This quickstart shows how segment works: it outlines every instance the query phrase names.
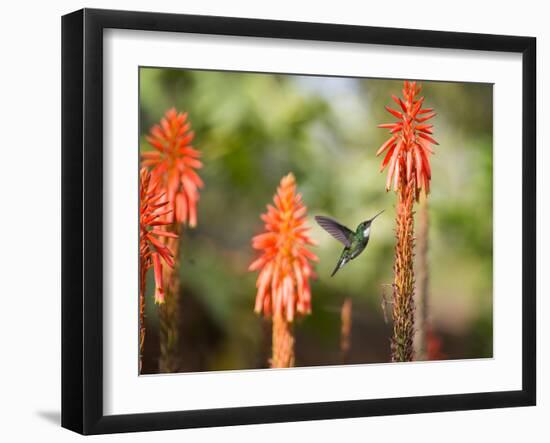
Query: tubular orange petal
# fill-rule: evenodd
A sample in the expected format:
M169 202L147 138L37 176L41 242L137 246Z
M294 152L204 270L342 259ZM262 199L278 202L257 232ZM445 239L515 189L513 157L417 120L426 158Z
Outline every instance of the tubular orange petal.
M382 128L393 129L402 125L401 123L389 123L385 124L381 124L377 125L378 128Z
M418 115L415 119L418 123L424 122L432 118L437 114L435 113L431 113L429 114L428 114L423 117L418 117Z
M186 135L178 139L178 144L183 145L189 145L192 141L194 138L194 131L189 131ZM183 131L186 128L182 128Z
M407 180L409 180L411 179L413 163L412 152L413 151L409 150L407 152L407 169L406 167Z
M155 283L156 287L155 294L155 303L160 303L158 304L164 303L164 293L162 272L162 268L159 255L157 253L153 253L152 256L154 272Z
M434 139L428 135L422 132L418 133L418 136L424 139L429 141L431 143L437 145L439 145L439 143Z
M435 155L435 152L431 149L430 144L426 141L422 140L418 140L417 142L417 146L418 145L428 153L432 155Z
M394 95L391 95L392 99L397 103L406 114L407 110L407 109L405 105L402 100Z
M192 199L190 199L189 210L189 216L188 223L190 227L194 227L198 224L197 223L196 200Z
M189 167L193 168L198 169L202 168L203 165L201 161L195 158L189 157L184 157L183 160L184 164Z
M395 149L399 149L396 146L398 145L393 145L389 150L386 155L381 166L380 172L382 172L392 157Z
M260 257L251 263L248 269L250 271L255 271L262 268L267 262L267 257L263 256Z
M378 156L394 143L397 139L398 137L396 134L389 139L380 147L376 153L376 156Z
M165 247L164 243L159 239L152 235L148 232L146 237L149 241L155 248L157 252L161 252Z
M165 148L165 143L161 143L163 142L167 142L168 141L164 133L160 127L161 126L155 125L151 130L151 135L152 137L157 139L161 145L163 151Z
M187 220L187 202L186 197L184 193L178 193L175 197L175 208L176 220L181 223Z
M304 247L300 248L299 247L299 251L300 255L302 255L311 260L314 261L318 262L319 260L317 256L306 248Z
M416 151L420 151L420 155L422 160L423 168L425 172L426 177L431 180L431 169L428 157L424 150L420 149L416 149Z
M424 100L424 97L421 97L412 107L412 109L410 113L410 116L414 118L417 114L421 107Z
M388 172L388 175L386 183L386 190L389 190L391 186L392 177L393 177L395 170L395 166L397 162L397 159L399 155L401 150L396 148L394 152L390 161ZM402 143L400 143L400 146L402 146Z
M419 110L417 114L420 115L429 113L433 111L433 108L427 108Z
M159 229L153 229L149 231L149 232L154 234L158 236L162 236L172 238L178 238L178 235L174 233L168 231L164 231Z
M267 244L276 243L277 237L275 233L271 232L265 232L267 233L259 234L253 237L253 247L257 249L262 248Z
M420 150L416 149L412 152L414 152L415 159L416 177L416 182L418 189L419 187L420 189L422 182L421 178L423 173L423 164L422 159L420 154Z
M394 178L393 182L394 180L393 186L394 190L397 190L400 177L400 170L401 162L399 161L397 161L395 165Z
M152 146L159 151L164 151L164 145L157 139L150 136L146 136L145 138L148 143Z
M400 112L393 109L388 106L385 106L386 110L396 117L400 119L404 118L403 117L403 116Z
M177 135L180 136L184 135L187 131L189 131L191 127L191 123L189 122L183 125L184 121L179 121L178 119L179 124L181 125L177 131Z
M420 124L416 126L416 130L421 131L428 134L432 134L433 133L433 129L432 131L433 125L431 124Z
M145 159L141 161L141 166L146 167L155 167L159 162L158 160L150 159Z
M149 159L160 159L161 154L157 151L146 151L148 152L144 152L141 154L142 158Z
M180 148L179 150L179 154L183 156L188 156L192 157L197 158L201 157L202 153L201 152L194 149L190 146L186 146L188 147Z

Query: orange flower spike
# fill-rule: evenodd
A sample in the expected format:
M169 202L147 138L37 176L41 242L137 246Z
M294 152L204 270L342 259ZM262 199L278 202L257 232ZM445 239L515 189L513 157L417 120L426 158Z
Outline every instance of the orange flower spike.
M158 177L153 177L146 168L142 168L140 172L140 264L143 272L152 267L154 268L155 282L155 303L164 303L164 291L162 275L162 270L163 262L170 267L174 267L174 258L172 252L160 237L166 237L177 238L176 234L157 228L161 226L169 224L165 216L171 214L172 210L167 210L168 201L166 201L165 194L161 192Z
M317 256L310 251L307 246L316 244L308 234L309 229L306 225L307 207L303 204L301 195L296 193L296 182L293 174L287 174L281 181L274 198L274 205L267 205L267 212L260 216L264 223L265 232L257 235L252 240L253 249L262 250L262 255L249 266L249 271L259 271L256 284L257 290L255 306L255 312L262 313L267 316L272 315L283 316L288 322L292 322L296 313L304 315L311 313L311 293L309 280L315 276L311 262L318 261Z
M431 174L429 156L435 154L430 145L438 145L437 141L432 137L434 125L425 123L437 114L431 109L422 109L424 97L417 97L422 87L414 82L405 81L403 89L403 99L392 95L392 99L399 105L400 110L395 110L386 105L388 112L398 119L398 122L378 125L378 127L388 129L391 136L379 149L376 154L377 156L387 151L381 166L381 171L388 167L386 186L387 192L392 187L396 190L402 186L401 180L410 180L414 177L416 190L415 196L418 200L421 191L424 190L425 194L429 193Z
M146 138L149 144L156 150L142 153L142 166L151 167L153 176L159 177L167 192L167 198L173 211L167 218L169 222L186 223L193 228L197 223L197 213L196 208L199 198L198 190L204 186L203 182L195 170L202 168L202 163L199 159L201 153L192 147L191 143L194 137L194 133L191 128L187 113L179 113L172 107L161 120L159 124L152 127L149 134Z

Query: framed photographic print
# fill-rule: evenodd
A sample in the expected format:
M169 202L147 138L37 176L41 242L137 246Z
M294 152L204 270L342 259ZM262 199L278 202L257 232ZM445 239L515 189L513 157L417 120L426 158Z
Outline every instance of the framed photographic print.
M231 18L85 9L62 17L63 192L62 426L84 434L91 434L535 405L536 398L535 348L536 169L535 38Z

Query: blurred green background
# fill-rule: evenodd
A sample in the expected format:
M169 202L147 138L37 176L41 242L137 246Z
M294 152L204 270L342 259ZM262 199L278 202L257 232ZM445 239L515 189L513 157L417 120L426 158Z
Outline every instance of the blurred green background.
M199 172L205 183L198 206L198 227L184 231L181 241L181 290L180 371L226 370L268 367L271 323L253 313L256 274L246 270L256 255L249 241L264 228L260 216L271 199L282 176L293 171L308 209L312 237L320 243L313 249L320 259L316 269L319 278L312 282L313 314L296 322L296 366L341 364L340 339L340 310L345 297L353 300L351 348L346 363L388 362L390 358L391 319L386 325L381 304L384 285L392 283L395 193L385 193L385 173L379 173L382 158L375 157L376 150L388 137L388 132L375 126L395 120L383 107L392 104L391 94L401 95L402 81L387 80L140 68L140 151L151 149L144 137L171 106L188 113L196 134L193 145L202 152L203 168ZM492 358L492 85L422 81L425 106L436 108L434 137L440 142L432 159L432 191L429 198L429 317L446 359ZM368 249L357 259L342 269L334 278L329 277L342 248L312 220L314 215L330 215L354 230L356 225L383 209L387 210L374 224ZM153 283L149 277L147 297L147 335L143 365L143 373L158 373L159 341L158 309L152 301Z

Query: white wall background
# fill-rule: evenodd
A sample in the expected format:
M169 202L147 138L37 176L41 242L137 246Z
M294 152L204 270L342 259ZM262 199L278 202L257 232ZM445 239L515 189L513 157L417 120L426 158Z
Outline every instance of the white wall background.
M60 15L82 7L127 9L309 21L537 36L538 40L538 72L539 226L548 226L550 202L540 196L549 195L549 180L543 176L543 169L550 171L549 156L543 154L544 123L550 120L549 93L542 80L550 75L550 34L544 2L529 0L509 2L486 2L463 0L459 2L425 1L360 2L351 0L332 2L281 0L268 2L239 0L203 0L195 2L144 1L140 0L27 2L22 0L4 2L0 30L0 107L2 167L0 174L0 273L1 277L0 332L0 439L7 442L30 441L72 441L84 438L59 427L60 403L60 59ZM548 441L550 434L547 423L550 412L550 386L545 375L550 368L550 352L546 346L550 333L550 324L544 322L543 314L550 304L541 296L549 290L550 282L539 277L538 334L539 365L538 407L526 408L264 425L120 435L96 437L94 441L180 441L268 442L313 439L318 442L353 441L461 442L465 440L484 441ZM549 253L540 251L550 245L548 236L539 230L539 276L550 263Z

